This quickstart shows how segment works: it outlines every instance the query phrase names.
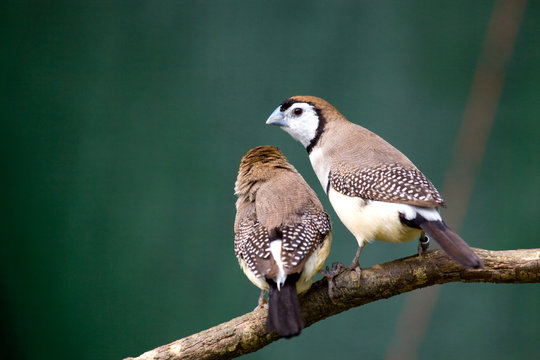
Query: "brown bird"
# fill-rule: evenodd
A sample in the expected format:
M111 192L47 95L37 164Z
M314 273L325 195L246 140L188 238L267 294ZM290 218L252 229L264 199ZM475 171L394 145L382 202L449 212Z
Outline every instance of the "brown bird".
M277 147L269 146L259 146L251 150L242 158L235 187L235 193L238 197L236 204L235 235L234 247L240 266L250 281L262 290L259 300L259 306L264 300L264 292L268 289L269 295L267 329L269 333L276 332L280 335L288 338L299 334L303 328L303 323L300 313L298 294L307 291L311 285L315 276L321 269L330 251L331 239L331 226L329 218L315 193Z
M313 96L295 96L285 100L270 116L265 123L279 126L302 144L307 150L312 166L332 205L342 222L355 237L359 246L352 265L359 270L358 259L365 244L374 240L393 242L406 242L420 236L421 248L426 251L428 243L425 233L437 241L450 257L467 268L483 268L483 263L470 247L452 230L443 221L437 209L438 206L445 206L443 199L431 182L426 178L406 156L376 134L356 124L350 122L333 106L324 100Z

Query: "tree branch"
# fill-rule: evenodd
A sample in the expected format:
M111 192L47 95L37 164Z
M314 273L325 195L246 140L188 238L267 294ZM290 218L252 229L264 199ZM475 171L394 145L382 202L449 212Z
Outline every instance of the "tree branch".
M302 314L306 327L325 318L352 308L424 287L451 282L535 283L540 282L540 249L493 251L474 249L484 263L485 269L469 270L463 268L448 258L442 250L436 250L420 256L413 256L363 269L360 280L354 270L344 270L335 277L333 283L333 298L329 299L327 279L318 280L305 294L300 296ZM163 360L196 359L228 359L255 351L280 338L275 334L267 334L265 327L267 310L259 308L251 312L211 328L147 352L136 358L126 358L134 360L158 359Z

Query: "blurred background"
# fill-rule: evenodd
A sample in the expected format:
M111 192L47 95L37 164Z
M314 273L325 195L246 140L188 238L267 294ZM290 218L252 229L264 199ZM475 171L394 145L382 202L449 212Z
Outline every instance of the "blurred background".
M475 74L494 7L495 1L395 1L316 1L135 1L81 2L5 1L0 5L2 53L1 140L2 152L2 248L0 255L3 359L43 358L116 359L135 355L247 313L256 306L259 292L244 276L233 253L234 185L240 158L255 145L277 145L318 193L334 223L334 243L328 262L351 262L357 244L333 212L313 172L304 149L285 132L265 125L266 118L285 98L295 95L319 95L335 105L345 116L379 134L402 151L442 190L469 99ZM504 81L487 139L459 233L472 246L496 250L538 247L540 163L540 2L529 2L517 22L519 27L508 62L501 65ZM453 359L466 357L497 359L532 357L540 351L540 289L539 285L452 284L441 286L418 345L417 354L420 359ZM308 358L312 359L353 357L381 359L390 356L402 331L415 332L414 322L401 331L397 324L408 306L406 294L356 308L313 325L295 339L275 342L245 359ZM365 248L360 263L365 267L416 253L416 242L397 245L377 242ZM455 200L443 194L450 210Z

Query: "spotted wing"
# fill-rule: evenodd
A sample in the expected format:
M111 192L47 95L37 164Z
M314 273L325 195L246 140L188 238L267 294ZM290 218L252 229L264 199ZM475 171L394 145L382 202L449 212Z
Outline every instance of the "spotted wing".
M264 277L272 268L273 262L270 251L270 242L268 232L256 219L247 218L240 222L236 232L234 244L235 254L239 260L244 260L251 272L257 277Z
M338 166L331 170L329 177L329 184L337 191L345 195L355 197L361 197L365 199L402 203L419 206L445 206L443 199L431 182L416 168L408 169L396 164L388 164L382 166L373 168L351 169L344 166Z
M305 262L318 246L320 246L331 230L331 224L328 215L324 212L319 212L315 213L306 213L301 216L301 221L293 225L282 226L282 259L286 273L293 273L301 271Z

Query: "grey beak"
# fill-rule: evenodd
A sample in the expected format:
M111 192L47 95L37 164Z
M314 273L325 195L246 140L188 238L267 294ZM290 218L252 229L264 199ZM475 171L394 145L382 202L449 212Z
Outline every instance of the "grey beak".
M284 118L284 114L280 110L280 106L278 106L269 117L266 122L266 124L276 125L282 127L287 126L288 124L286 120Z

